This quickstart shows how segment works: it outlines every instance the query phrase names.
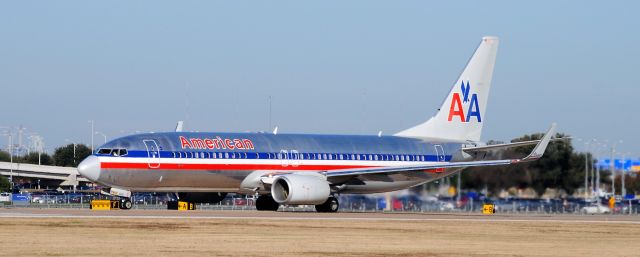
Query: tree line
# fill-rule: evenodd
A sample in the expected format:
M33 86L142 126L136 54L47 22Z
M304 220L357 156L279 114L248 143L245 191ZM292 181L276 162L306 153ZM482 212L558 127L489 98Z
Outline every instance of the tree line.
M13 162L18 163L49 165L67 167L76 167L84 159L92 153L89 147L83 144L79 144L75 145L75 155L74 152L74 144L69 144L67 145L56 148L52 156L46 153L31 152L23 156L13 156ZM7 162L11 160L9 153L5 151L0 151L0 161Z
M536 161L503 166L495 166L475 167L462 171L462 188L480 190L486 189L495 196L499 191L513 187L518 188L533 188L538 195L542 195L547 188L563 189L570 195L575 193L580 188L584 188L585 174L585 157L589 160L595 160L590 153L576 152L572 145L571 139L552 141L542 158ZM534 146L524 146L511 148L498 152L488 152L487 158L497 159L522 158L531 152ZM626 174L625 180L628 193L640 192L640 179L635 175ZM535 140L542 138L543 134L531 134L510 140L516 142ZM601 184L611 185L610 170L601 170ZM617 193L620 193L620 176L617 172L616 183ZM569 137L563 134L557 134L556 137ZM492 143L501 143L494 140Z

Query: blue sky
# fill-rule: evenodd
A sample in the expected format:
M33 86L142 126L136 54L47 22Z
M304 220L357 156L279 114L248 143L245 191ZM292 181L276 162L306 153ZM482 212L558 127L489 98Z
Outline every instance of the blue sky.
M5 1L0 4L0 77L1 99L0 127L24 127L43 136L49 151L66 140L90 143L89 119L95 120L95 129L112 138L137 131L167 131L173 129L177 120L185 120L187 130L210 131L250 131L269 130L268 97L272 97L272 124L284 132L360 134L393 133L421 122L432 116L482 37L488 35L500 36L501 42L485 123L483 139L507 140L524 134L544 131L551 122L558 122L560 131L576 137L611 142L623 140L620 150L635 156L640 155L635 101L639 93L636 75L640 66L640 19L635 15L640 5L635 1L446 1L433 3L426 1L166 1L103 2L91 1ZM0 144L6 145L7 137L1 137Z

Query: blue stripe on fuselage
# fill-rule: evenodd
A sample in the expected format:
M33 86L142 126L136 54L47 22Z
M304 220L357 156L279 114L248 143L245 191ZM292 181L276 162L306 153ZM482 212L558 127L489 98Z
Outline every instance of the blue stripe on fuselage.
M433 162L438 161L438 157L434 155L393 154L361 153L298 153L296 157L294 153L288 152L286 155L279 158L278 155L283 153L270 152L272 153L245 151L241 152L217 151L208 151L160 151L160 158L179 158L202 159L261 159L266 160L270 159L303 160L335 160L364 161L429 161ZM132 150L125 156L118 156L128 158L148 158L150 154L146 151ZM452 157L451 155L444 155L445 161L450 161ZM108 154L95 154L98 156L113 156ZM299 155L304 155L300 158Z
M426 161L437 161L437 155L444 154L446 162L452 159L452 154L460 150L462 143L458 142L428 142L420 139L390 136L325 135L297 134L280 134L276 135L264 133L224 133L202 132L168 132L164 133L157 133L137 134L114 139L99 148L123 148L128 150L128 157L148 157L146 147L142 140L155 140L160 148L161 158L173 158L174 153L200 152L211 153L242 153L242 159L270 159L269 154L276 154L284 150L290 153L294 151L305 154L331 154L336 155L343 154L348 156L359 154L362 161L362 155L377 155L379 161L383 155L410 155L414 161L416 156L423 156ZM189 139L196 138L249 139L252 143L255 149L182 149L179 136ZM436 145L441 146L444 153L436 152Z

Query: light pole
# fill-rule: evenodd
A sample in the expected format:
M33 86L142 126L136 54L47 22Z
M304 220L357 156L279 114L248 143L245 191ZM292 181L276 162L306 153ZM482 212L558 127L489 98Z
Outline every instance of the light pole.
M595 147L596 147L598 143L596 139L592 139L592 142L590 146L590 154L590 174L591 178L590 179L591 187L591 191L590 191L592 195L596 192L596 187L595 183L596 183L595 175L595 171L594 156L593 151L595 151Z
M611 180L612 186L612 194L615 198L615 149L617 141L612 143L611 152L611 157L610 166L612 181ZM622 143L623 143L622 139L617 142Z
M76 162L76 143L68 139L66 139L64 140L73 144L73 163L75 166Z
M625 172L626 156L631 154L627 152L622 155L621 164L622 164L621 171L621 194L624 200L624 196L626 195L625 180Z
M91 125L91 153L93 153L94 149L94 120L90 120L88 121Z
M601 166L596 163L596 191L599 197L600 195L601 197L600 183L601 185L601 172L600 167ZM606 152L608 147L607 142L608 144L608 140L603 140L603 142L597 145L598 147L596 151L597 155L603 157Z
M104 142L106 145L107 141L107 136L105 134L98 131L96 131L95 134L98 134L103 136L104 138Z
M584 141L585 147L586 148L585 153L585 164L584 185L584 194L585 200L588 198L589 194L589 172L590 170L589 165L590 161L589 161L591 153L590 152L592 143L591 141L595 142L595 139L588 140L586 139L577 139L580 141Z
M14 186L13 177L13 138L11 133L9 133L9 146L10 164L10 189L12 193L13 191L13 184Z

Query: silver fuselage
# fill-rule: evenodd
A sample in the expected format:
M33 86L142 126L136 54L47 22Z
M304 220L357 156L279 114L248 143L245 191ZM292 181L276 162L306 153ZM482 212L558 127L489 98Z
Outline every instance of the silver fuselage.
M264 192L268 189L262 187L259 182L260 177L270 174L305 172L321 172L332 170L359 168L416 165L428 163L457 161L463 159L461 152L464 142L449 142L390 136L311 135L295 134L237 133L209 133L169 132L140 134L118 138L103 145L79 165L79 172L89 179L102 185L134 191L173 192L235 192L239 193ZM448 176L460 170L459 168L385 174L363 175L331 179L333 190L345 193L370 193L392 191L410 187Z

